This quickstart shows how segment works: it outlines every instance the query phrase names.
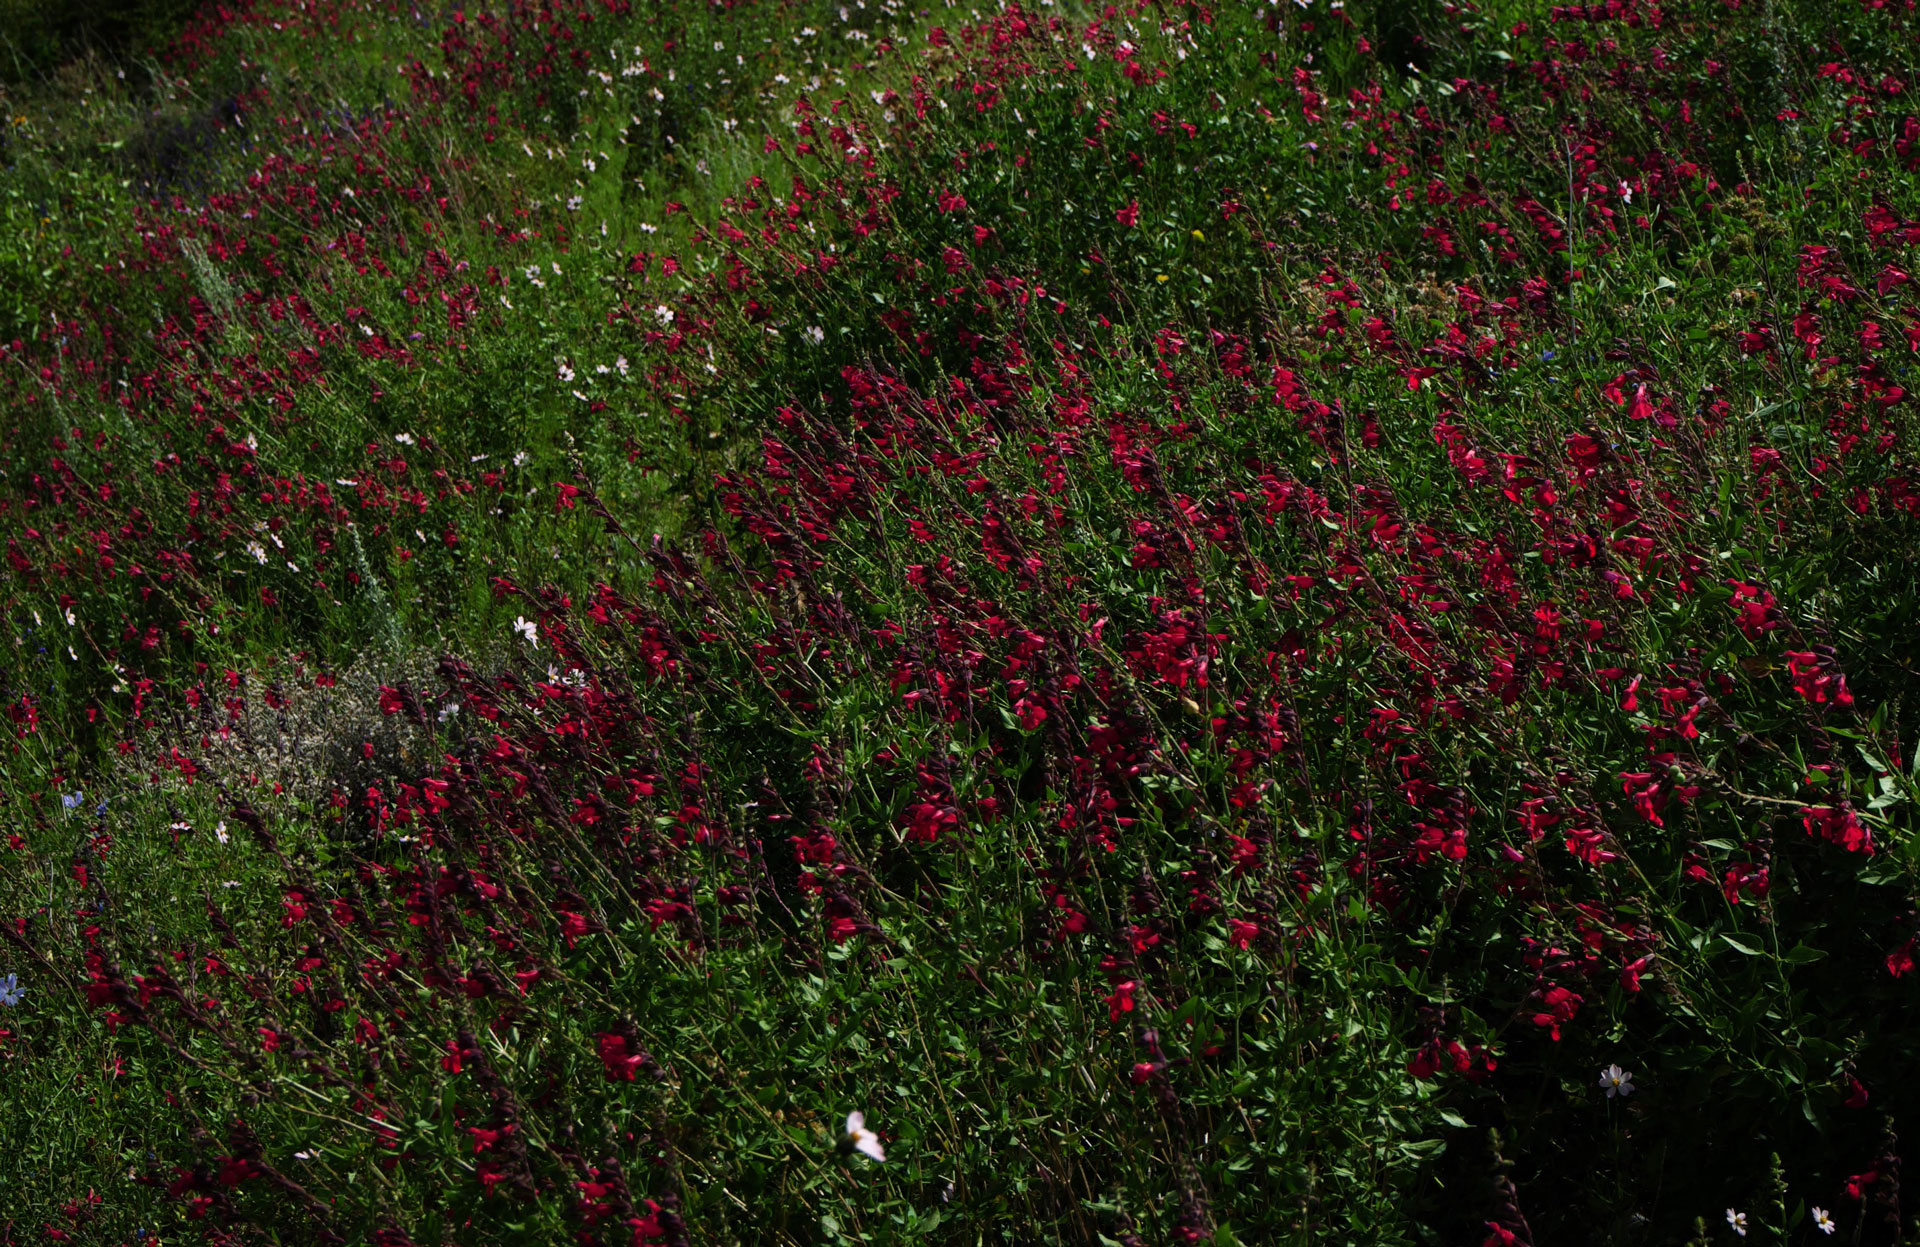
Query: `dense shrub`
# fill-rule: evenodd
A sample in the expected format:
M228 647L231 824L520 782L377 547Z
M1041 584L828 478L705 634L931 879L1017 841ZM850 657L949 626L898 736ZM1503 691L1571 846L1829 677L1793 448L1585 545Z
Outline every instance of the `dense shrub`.
M14 243L33 309L5 354L0 519L9 561L7 844L0 852L0 966L27 990L0 1014L16 1230L116 1242L183 1233L218 1242L1461 1242L1902 1241L1901 1130L1915 1112L1914 555L1920 484L1905 382L1920 332L1912 291L1913 15L1896 5L1005 7L585 4L460 9L300 2L203 13L154 83L15 123L10 194L70 164L101 200L62 199L63 271Z

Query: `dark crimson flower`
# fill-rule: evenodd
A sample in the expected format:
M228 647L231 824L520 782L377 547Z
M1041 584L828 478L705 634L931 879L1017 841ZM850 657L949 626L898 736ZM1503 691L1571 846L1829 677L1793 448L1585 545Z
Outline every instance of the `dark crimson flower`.
M1852 809L1844 804L1837 807L1806 807L1801 810L1803 825L1809 835L1818 835L1852 852L1862 852L1871 856L1875 851L1870 832L1861 823Z
M607 1082L634 1081L637 1071L651 1063L651 1058L645 1051L634 1051L625 1037L615 1033L600 1033L596 1035L599 1053Z
M1550 1038L1557 1042L1562 1037L1561 1026L1576 1016L1584 1002L1581 996L1563 987L1556 985L1545 990L1540 997L1545 1010L1533 1014L1531 1020L1535 1026L1550 1029Z

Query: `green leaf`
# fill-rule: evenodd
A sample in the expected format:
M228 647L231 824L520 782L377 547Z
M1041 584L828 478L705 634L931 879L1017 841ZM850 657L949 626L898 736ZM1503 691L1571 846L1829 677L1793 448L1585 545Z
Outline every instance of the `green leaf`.
M1719 938L1728 946L1737 952L1747 956L1758 956L1763 955L1763 950L1744 944L1723 933Z

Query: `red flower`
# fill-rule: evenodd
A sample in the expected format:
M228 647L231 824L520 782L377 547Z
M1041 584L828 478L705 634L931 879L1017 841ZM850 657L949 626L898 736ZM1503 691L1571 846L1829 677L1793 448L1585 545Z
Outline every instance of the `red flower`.
M1139 205L1137 200L1130 202L1128 206L1117 211L1115 217L1119 224L1129 228L1136 226L1139 218Z
M1570 1022L1583 1004L1583 998L1570 990L1556 985L1547 989L1541 997L1545 1010L1532 1015L1531 1021L1537 1026L1550 1029L1550 1037L1557 1042L1561 1037L1561 1027L1563 1023Z
M1106 999L1110 1014L1110 1021L1118 1022L1123 1013L1132 1011L1136 1008L1135 994L1139 985L1136 981L1128 980L1117 984L1112 993Z
M629 1042L625 1037L614 1033L601 1033L596 1036L606 1082L635 1081L636 1072L649 1063L650 1057L643 1051L629 1051Z
M509 1123L498 1129L469 1127L467 1131L474 1136L474 1154L478 1154L490 1148L499 1146L515 1128L514 1124Z
M1871 855L1875 852L1870 833L1860 822L1856 814L1845 804L1838 807L1808 807L1801 810L1803 825L1809 834L1817 834L1851 852L1861 852Z
M1257 922L1229 918L1228 922L1229 934L1229 942L1238 949L1245 950L1260 934L1260 928Z

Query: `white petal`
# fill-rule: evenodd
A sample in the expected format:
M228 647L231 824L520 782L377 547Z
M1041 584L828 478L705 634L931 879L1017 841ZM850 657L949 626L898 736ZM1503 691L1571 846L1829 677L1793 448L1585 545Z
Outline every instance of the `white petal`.
M856 1149L877 1161L885 1161L885 1155L882 1147L876 1135L869 1131L860 1131L855 1144Z
M857 1135L864 1129L864 1114L858 1110L848 1113L845 1130L848 1135Z

